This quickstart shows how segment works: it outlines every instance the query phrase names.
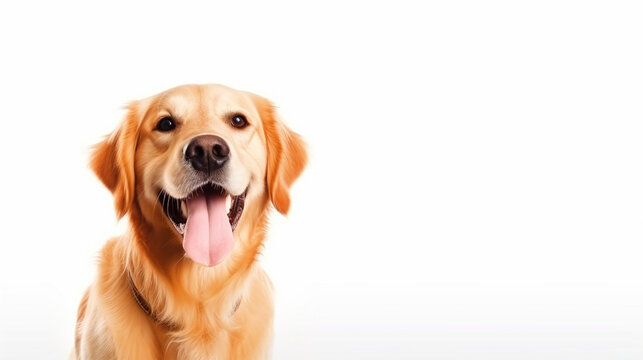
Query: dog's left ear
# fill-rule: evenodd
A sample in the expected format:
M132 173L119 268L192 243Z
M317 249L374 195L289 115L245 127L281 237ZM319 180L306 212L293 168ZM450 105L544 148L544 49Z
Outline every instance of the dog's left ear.
M112 193L114 197L116 211L119 218L123 217L129 210L133 202L135 185L134 164L134 158L139 129L138 108L137 103L132 103L127 107L128 113L119 128L101 142L96 145L90 159L90 166L97 176Z
M276 209L285 216L288 212L290 205L289 189L305 168L308 159L305 144L301 136L288 128L277 118L274 105L266 99L253 94L253 98L262 120L267 147L267 163L266 182L271 201Z

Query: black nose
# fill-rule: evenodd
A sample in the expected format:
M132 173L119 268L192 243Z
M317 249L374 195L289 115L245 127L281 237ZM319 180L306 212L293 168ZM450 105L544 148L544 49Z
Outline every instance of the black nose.
M185 152L185 158L195 170L208 173L211 171L221 168L229 158L229 148L225 141L221 137L214 135L201 135L192 139L188 145Z

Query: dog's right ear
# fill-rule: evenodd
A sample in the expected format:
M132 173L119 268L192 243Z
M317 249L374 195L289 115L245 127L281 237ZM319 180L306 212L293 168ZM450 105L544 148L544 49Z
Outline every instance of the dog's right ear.
M129 210L134 200L135 178L134 173L134 157L139 131L139 119L137 103L132 103L127 106L128 111L126 116L120 127L95 146L90 159L90 166L97 176L112 193L114 197L116 211L119 218L123 217Z

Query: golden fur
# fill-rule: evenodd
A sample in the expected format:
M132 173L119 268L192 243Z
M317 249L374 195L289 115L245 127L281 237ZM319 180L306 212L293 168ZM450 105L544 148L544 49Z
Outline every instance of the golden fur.
M263 243L271 202L280 213L287 214L290 204L289 189L306 165L306 152L302 140L276 117L272 104L262 97L218 85L187 85L129 104L127 115L118 129L95 148L91 160L91 167L107 188L113 193L117 215L129 215L129 230L122 236L109 240L100 253L97 279L84 295L78 310L74 359L261 359L269 357L273 312L270 280L255 261ZM234 168L228 186L235 190L249 185L244 211L234 232L235 245L227 260L213 267L205 267L187 258L182 247L182 239L164 214L158 199L159 189L180 193L181 169L180 150L192 137L205 133L218 134L230 144L232 156L230 166ZM163 323L156 322L139 307L128 284L128 272L154 313ZM180 122L180 130L170 134L154 131L156 121L169 114ZM244 113L251 125L241 131L230 126L224 119L229 111Z

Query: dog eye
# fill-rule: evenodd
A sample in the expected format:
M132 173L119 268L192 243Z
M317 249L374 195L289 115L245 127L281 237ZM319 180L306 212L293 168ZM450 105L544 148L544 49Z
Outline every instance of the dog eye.
M176 126L175 122L174 121L171 117L164 117L157 123L156 130L158 130L164 132L168 132L173 130Z
M232 126L238 128L243 128L247 126L248 124L247 120L244 115L239 114L235 114L231 119L230 121Z

